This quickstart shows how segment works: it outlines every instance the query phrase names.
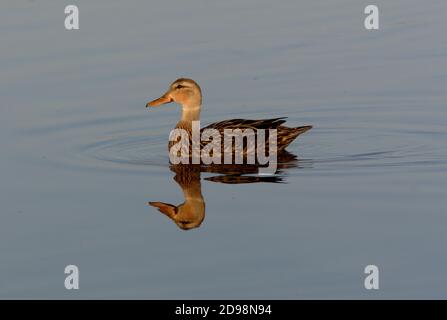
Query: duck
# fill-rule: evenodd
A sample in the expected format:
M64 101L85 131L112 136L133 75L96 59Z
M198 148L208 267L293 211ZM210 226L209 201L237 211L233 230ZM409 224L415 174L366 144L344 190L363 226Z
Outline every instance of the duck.
M188 78L179 78L172 83L164 94L160 97L147 103L145 108L154 108L166 104L174 102L180 105L182 109L181 117L174 128L186 130L191 139L194 121L200 121L200 116L202 105L202 91L198 83L192 79ZM226 129L238 129L242 130L251 129L256 133L258 129L276 129L276 145L278 156L285 151L286 147L300 135L312 129L312 125L308 125L296 127L288 127L283 125L286 121L287 117L277 117L279 118L261 119L252 120L248 119L231 119L213 123L201 129L201 132L208 129L214 129L218 131L223 141ZM244 157L250 150L245 145L242 151ZM199 141L202 149L207 143L207 141ZM170 140L169 150L174 143ZM265 144L268 150L268 139ZM233 153L235 151L233 144Z

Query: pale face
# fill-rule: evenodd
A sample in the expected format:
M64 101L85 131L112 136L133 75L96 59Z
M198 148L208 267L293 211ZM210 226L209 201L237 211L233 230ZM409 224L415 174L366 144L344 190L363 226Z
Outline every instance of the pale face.
M153 107L168 103L173 102L179 103L184 109L197 108L201 106L201 90L197 83L190 79L180 78L172 83L169 89L163 96L150 102L146 106Z

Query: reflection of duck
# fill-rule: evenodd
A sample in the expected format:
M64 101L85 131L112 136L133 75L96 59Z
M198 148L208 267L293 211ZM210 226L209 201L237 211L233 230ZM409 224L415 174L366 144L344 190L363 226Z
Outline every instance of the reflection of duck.
M157 99L147 103L146 107L153 107L172 102L178 102L182 107L182 115L180 121L177 123L176 128L187 130L191 135L192 127L192 121L196 121L200 119L200 114L202 99L201 89L197 83L191 79L181 78L173 82L168 90L164 95ZM311 129L313 126L305 126L292 128L284 126L285 118L276 118L272 119L254 120L238 119L234 119L213 123L202 129L202 133L206 129L217 129L222 138L225 129L251 129L255 132L259 129L277 129L277 152L280 153L299 135ZM243 150L243 155L247 155L247 146ZM205 141L200 143L204 145L209 142ZM268 148L268 139L266 142L266 148Z
M179 205L175 205L163 202L149 202L150 205L157 208L162 213L172 220L180 229L187 230L199 227L205 218L205 202L201 190L201 172L218 174L204 179L210 181L229 184L257 183L262 182L279 183L283 182L283 178L282 174L284 169L299 166L296 156L290 153L286 152L278 159L282 161L278 166L276 175L266 176L250 175L257 173L258 169L256 165L221 165L211 166L189 165L171 165L170 169L175 173L174 179L180 186L183 192L185 201Z

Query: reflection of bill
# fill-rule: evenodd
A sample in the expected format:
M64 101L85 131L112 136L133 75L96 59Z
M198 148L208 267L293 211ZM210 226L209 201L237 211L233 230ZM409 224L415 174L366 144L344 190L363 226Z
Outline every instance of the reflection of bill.
M259 165L259 174L275 174L277 166L277 129L259 129L255 130L248 128L244 130L240 129L223 129L223 142L221 133L216 129L210 128L200 129L200 121L192 121L192 131L179 128L172 130L169 137L170 144L169 153L170 162L175 165L178 164L204 164L208 165L213 164L242 164Z

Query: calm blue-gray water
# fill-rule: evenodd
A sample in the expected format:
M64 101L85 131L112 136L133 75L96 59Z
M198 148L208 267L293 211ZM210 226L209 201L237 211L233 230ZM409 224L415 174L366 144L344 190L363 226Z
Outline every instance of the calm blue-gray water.
M0 200L0 298L176 298L181 299L212 298L447 298L447 80L446 1L376 0L380 13L380 30L368 31L364 26L366 1L254 1L72 1L80 10L80 30L66 31L64 25L66 3L47 0L15 1L0 3ZM169 133L179 119L180 108L172 103L150 111L143 106L164 92L172 81L180 77L192 77L203 87L202 124L233 118L264 118L286 116L290 126L313 124L314 128L297 139L288 150L299 157L298 164L281 171L282 184L268 182L232 184L209 180L210 174L202 172L200 186L207 212L200 227L185 231L147 202L183 203L182 189L168 165L167 143ZM364 267L376 264L380 271L380 290L366 290ZM73 264L79 267L79 290L64 289L64 267Z

